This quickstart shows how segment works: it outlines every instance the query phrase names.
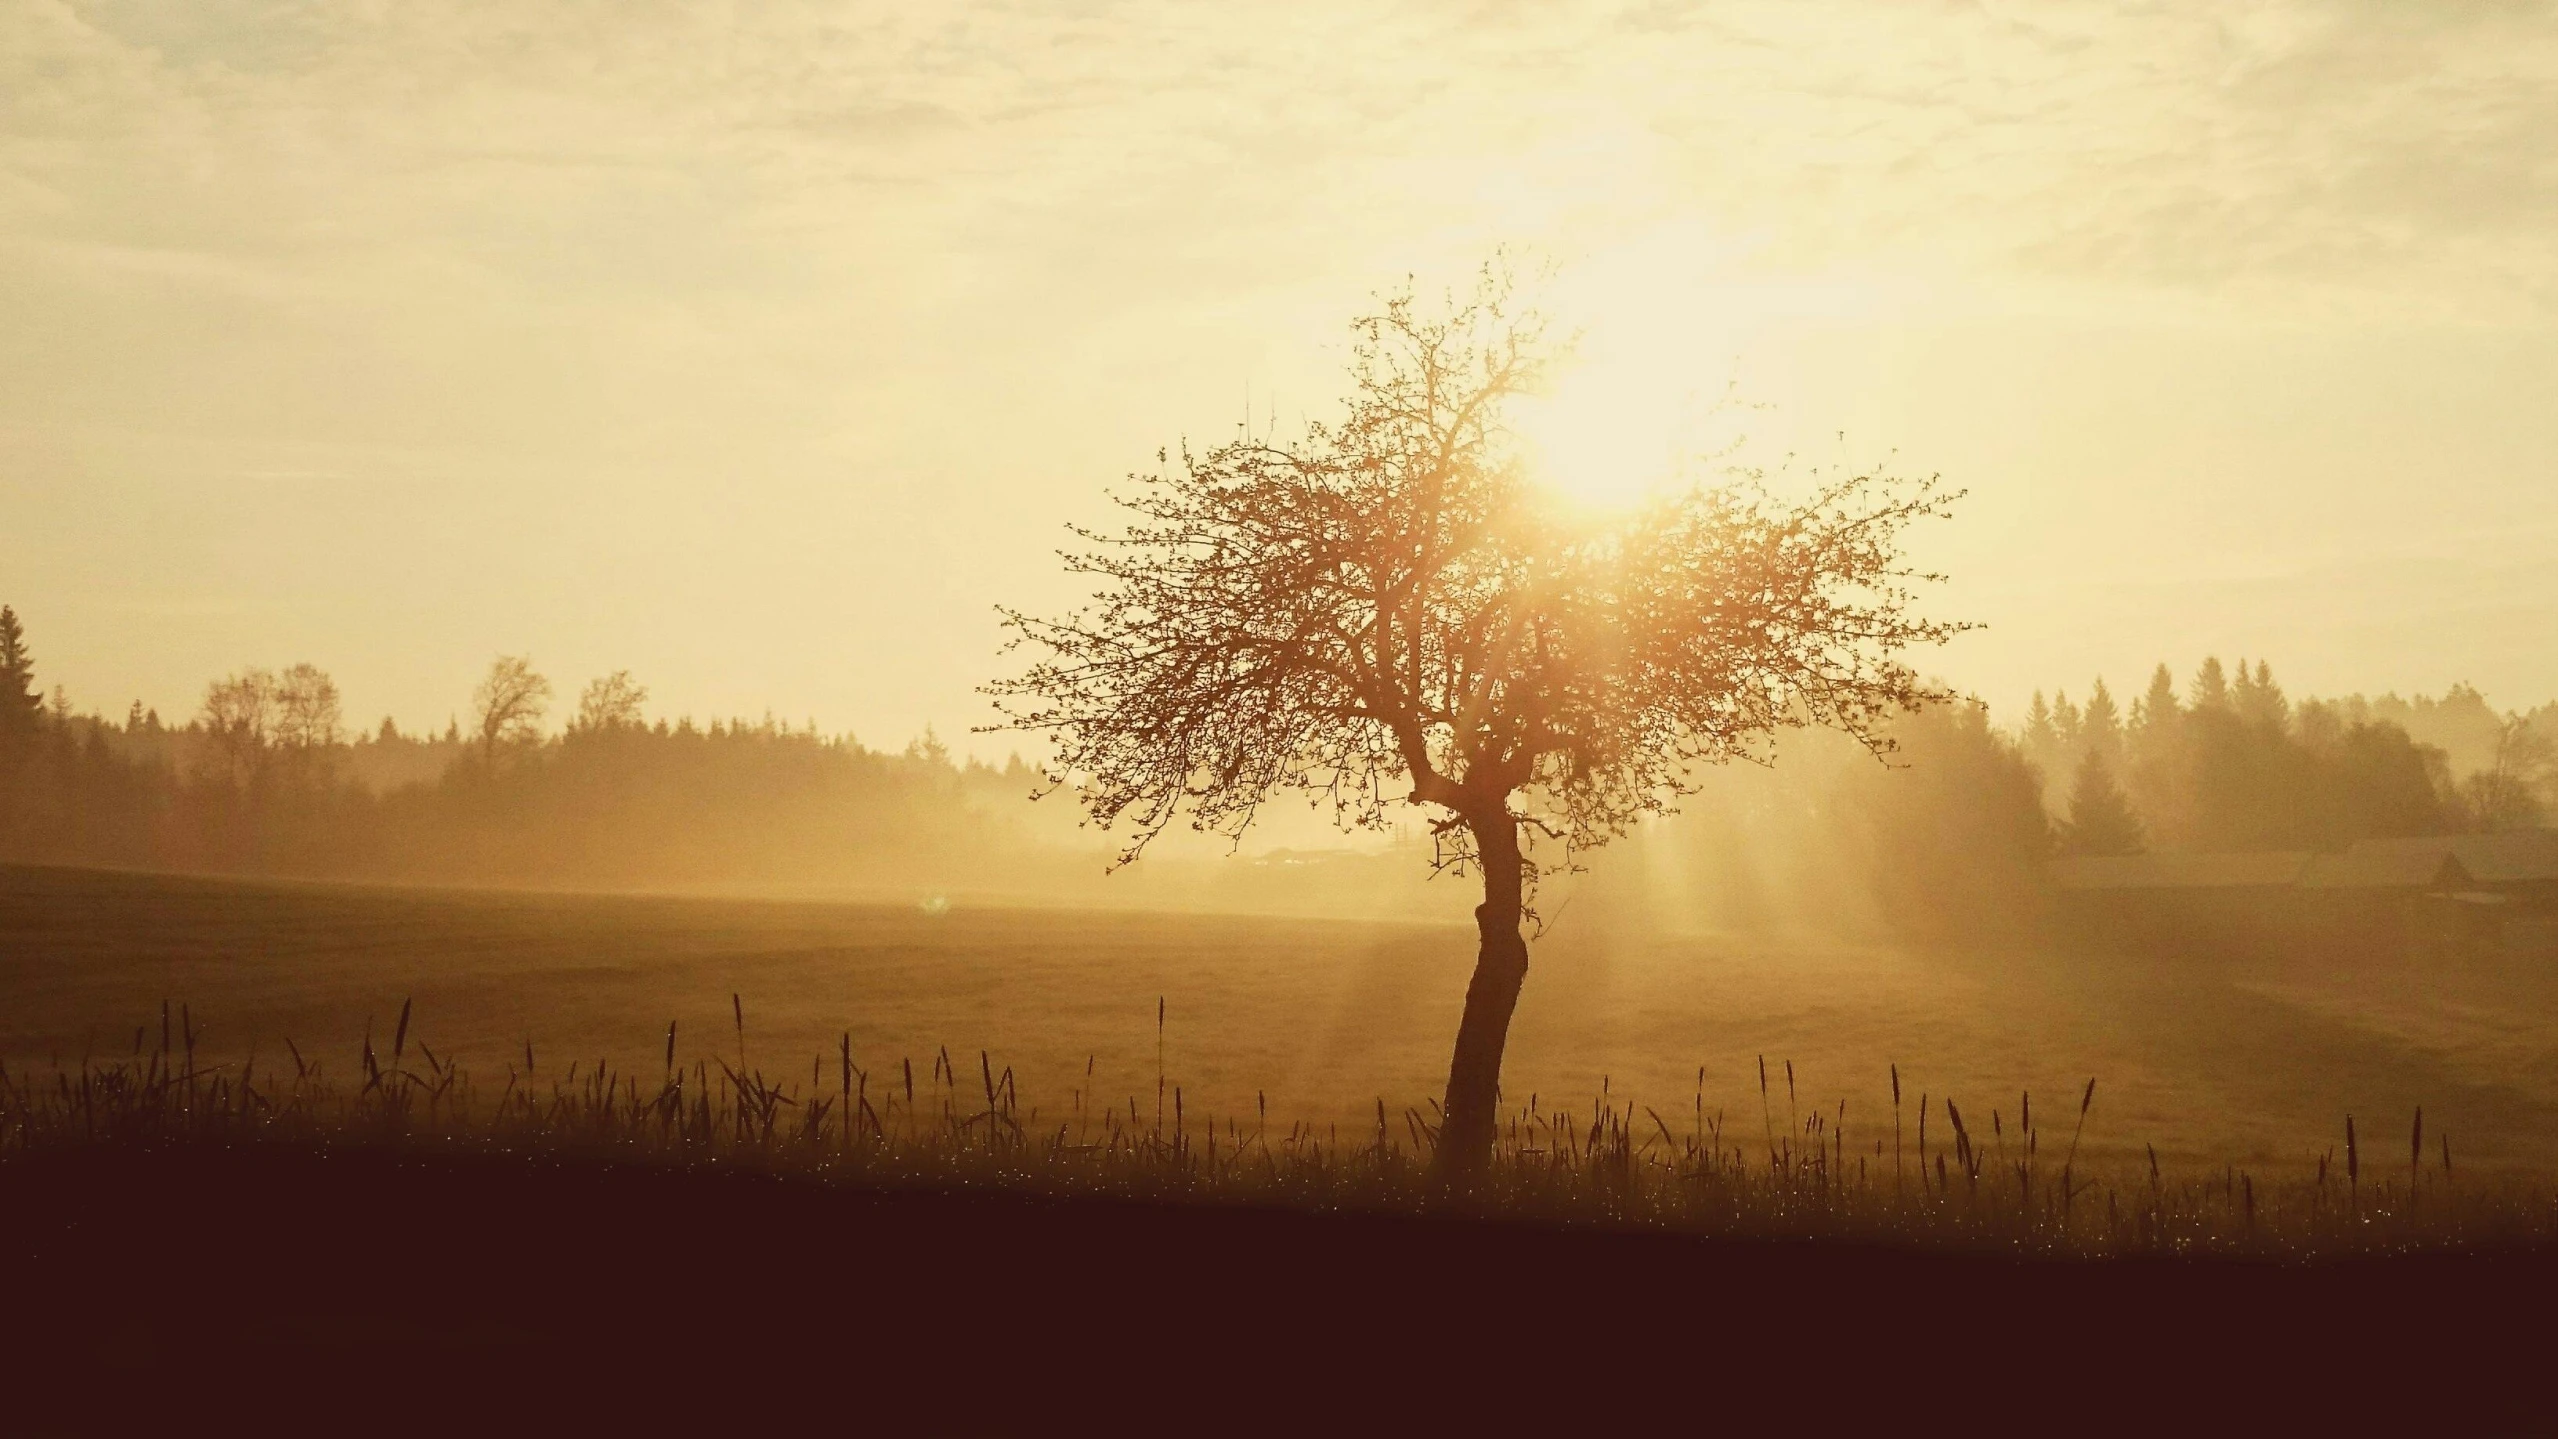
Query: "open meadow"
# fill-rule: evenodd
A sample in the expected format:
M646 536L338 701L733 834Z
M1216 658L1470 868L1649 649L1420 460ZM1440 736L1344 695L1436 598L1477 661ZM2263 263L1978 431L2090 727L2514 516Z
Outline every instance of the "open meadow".
M879 1094L945 1050L973 1077L983 1050L1048 1122L1113 1104L1153 1120L1158 1074L1191 1121L1309 1123L1372 1134L1380 1100L1397 1117L1437 1095L1475 945L1457 926L1128 912L361 888L18 867L0 869L0 1058L20 1073L157 1046L164 999L201 1033L201 1062L290 1066L288 1041L335 1076L355 1075L368 1025L379 1047L413 1001L412 1039L493 1087L531 1056L546 1081L577 1065L657 1076L672 1020L679 1059L738 1056L737 997L748 1064L788 1084L824 1055L830 1085L841 1035ZM2300 1173L2341 1144L2344 1116L2356 1115L2372 1152L2403 1144L2416 1106L2462 1167L2558 1164L2558 980L2514 958L2358 975L2026 952L1916 954L1875 947L1613 930L1592 906L1566 905L1535 953L1506 1068L1506 1101L1587 1110L1601 1094L1686 1132L1698 1109L1751 1139L1820 1121L1850 1160L1893 1133L1890 1066L1898 1065L1911 1139L1921 1095L1962 1105L1975 1128L2008 1140L2027 1091L2046 1147L2094 1077L2084 1152L2121 1161L2155 1148L2175 1164ZM1760 1111L1758 1057L1771 1073L1769 1111Z
M399 1433L1613 1433L2061 1424L2075 1431L2558 1433L2544 1372L2558 1267L2558 251L2558 5L2139 4L793 5L40 0L0 8L0 1437L263 1428Z

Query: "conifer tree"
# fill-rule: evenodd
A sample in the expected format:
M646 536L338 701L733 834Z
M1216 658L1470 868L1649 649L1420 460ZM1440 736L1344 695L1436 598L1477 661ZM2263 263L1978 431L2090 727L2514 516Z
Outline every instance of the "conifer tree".
M2290 721L2290 705L2280 686L2275 681L2268 662L2259 659L2251 675L2242 663L2232 687L2233 699L2242 719L2261 729L2278 733L2287 729Z
M2170 670L2165 663L2161 663L2154 669L2146 693L2134 703L2132 727L2136 733L2147 736L2161 732L2182 714Z
M2081 742L2086 753L2103 755L2110 766L2119 760L2122 745L2123 729L2120 710L2100 676L2094 682L2081 718Z
M2063 828L2064 847L2071 854L2085 856L2125 855L2141 852L2143 828L2126 795L2117 783L2104 756L2092 747L2080 761L2072 786L2068 818Z
M2053 724L2060 747L2067 755L2075 756L2082 742L2083 717L2080 710L2063 691L2057 693L2053 709Z
M2029 755L2047 751L2057 744L2058 737L2053 725L2050 707L2043 692L2038 689L2034 692L2020 738Z
M2042 691L2036 690L2033 695L2019 738L2019 747L2025 759L2045 776L2047 784L2057 778L2057 764L2060 752L2059 734L2053 722L2051 709Z
M2230 698L2228 681L2221 661L2215 656L2206 659L2198 670L2190 688L2190 708L2195 711L2217 710L2227 707Z
M11 607L0 606L0 738L19 736L34 730L44 702L41 690L35 682L32 656L26 645L23 626Z
M2186 712L2180 703L2170 668L2164 662L2155 667L2145 693L2135 701L2123 748L2120 780L2142 814L2148 816L2151 835L2167 844L2183 832L2187 797L2184 792Z

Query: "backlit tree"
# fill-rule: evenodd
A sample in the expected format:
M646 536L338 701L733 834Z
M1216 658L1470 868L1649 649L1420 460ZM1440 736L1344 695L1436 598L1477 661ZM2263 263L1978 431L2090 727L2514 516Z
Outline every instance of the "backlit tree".
M472 695L477 737L481 747L483 762L493 766L499 746L524 742L539 737L541 721L553 692L549 680L533 670L528 657L500 656Z
M1663 494L1611 523L1582 517L1535 484L1509 434L1506 408L1545 379L1554 351L1495 269L1470 297L1427 311L1406 291L1355 324L1349 395L1342 415L1287 442L1246 437L1135 478L1124 531L1077 530L1090 547L1067 562L1098 585L1090 605L1056 619L1005 610L1005 622L1036 655L1020 675L988 686L1009 727L1048 735L1054 782L1073 787L1096 820L1128 829L1124 863L1173 822L1238 838L1276 792L1314 791L1343 825L1381 828L1405 804L1432 811L1440 865L1480 876L1479 953L1455 1044L1434 1161L1441 1179L1463 1181L1490 1157L1505 1039L1525 975L1535 881L1685 794L1697 767L1760 755L1779 729L1833 724L1882 751L1884 719L1941 696L1895 656L1961 628L1916 617L1898 539L1910 522L1945 512L1936 484L1865 473L1821 480L1808 496L1787 503L1744 474Z
M278 684L271 671L252 668L208 684L198 723L211 743L206 759L206 774L230 784L254 785L264 776L278 721Z
M581 694L571 728L582 733L595 734L635 728L643 724L642 708L648 697L647 688L635 681L627 670L618 670L589 682Z
M33 732L43 704L42 693L35 682L33 660L25 641L24 628L12 608L0 605L0 743Z
M278 744L303 755L321 752L337 746L344 737L339 689L329 675L308 663L297 663L275 678L275 739Z

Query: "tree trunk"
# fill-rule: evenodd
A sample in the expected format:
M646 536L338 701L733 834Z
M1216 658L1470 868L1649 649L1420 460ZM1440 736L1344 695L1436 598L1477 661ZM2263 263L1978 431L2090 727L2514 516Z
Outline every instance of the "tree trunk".
M1503 808L1491 820L1471 822L1484 879L1485 900L1478 908L1479 958L1469 986L1455 1046L1433 1166L1434 1178L1443 1185L1462 1186L1482 1171L1490 1160L1497 1130L1500 1071L1509 1027L1527 970L1527 948L1522 935L1522 867L1516 824Z

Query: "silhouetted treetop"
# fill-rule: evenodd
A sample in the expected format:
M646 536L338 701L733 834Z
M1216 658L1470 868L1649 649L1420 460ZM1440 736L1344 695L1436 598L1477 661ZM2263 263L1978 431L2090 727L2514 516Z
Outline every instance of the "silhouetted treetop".
M520 743L537 737L552 691L549 680L535 671L526 656L500 656L472 695L476 732L484 762L493 762L499 745Z
M0 606L0 738L31 730L42 710L43 696L35 678L33 658L26 641L23 625L11 607Z
M209 683L197 721L213 745L204 762L203 775L232 783L252 784L264 774L278 718L278 690L276 678L269 670L251 668Z
M2070 793L2068 818L2062 833L2065 849L2071 854L2093 856L2136 854L2142 847L2142 826L2129 800L2113 776L2106 754L2093 746L2086 751L2077 768Z
M1134 520L1121 532L1076 531L1094 547L1067 560L1102 583L1090 607L1057 619L1004 610L1006 625L1044 654L1022 676L990 686L1011 726L1051 735L1057 778L1074 783L1097 818L1130 824L1129 858L1182 812L1200 829L1238 835L1275 789L1319 790L1346 824L1375 826L1403 800L1445 808L1443 831L1462 852L1480 826L1515 819L1570 848L1597 844L1681 790L1691 766L1727 761L1776 729L1830 723L1888 749L1877 721L1940 695L1895 656L1962 628L1915 617L1897 539L1910 521L1945 513L1938 486L1868 474L1824 481L1803 501L1779 502L1751 472L1665 494L1614 525L1579 519L1532 482L1510 440L1504 406L1542 381L1552 357L1539 317L1515 310L1506 280L1492 272L1471 297L1426 314L1407 290L1356 324L1347 412L1287 443L1246 437L1140 476L1119 500Z
M580 695L577 713L571 723L572 730L588 733L609 732L637 727L643 724L642 708L648 697L647 688L635 681L628 670L618 670L589 682Z
M310 751L337 745L342 736L340 691L330 676L309 663L299 663L286 669L276 680L276 736L278 743L295 750Z
M2183 711L2175 692L2172 675L2167 665L2161 662L2153 671L2146 693L2134 704L2133 730L2146 734L2171 725L2182 716Z
M1041 653L1020 676L989 686L1009 726L1047 734L1059 783L1072 785L1093 817L1131 827L1123 862L1185 812L1194 827L1239 837L1277 791L1316 791L1344 825L1378 827L1401 801L1434 807L1441 862L1480 867L1480 954L1461 1022L1434 1163L1451 1179L1471 1173L1489 1152L1501 1051L1528 960L1520 929L1534 877L1692 791L1699 768L1756 752L1776 730L1833 725L1881 752L1888 718L1944 695L1897 657L1963 627L1917 617L1899 536L1912 521L1946 513L1937 484L1868 473L1821 479L1807 499L1779 501L1752 471L1664 492L1613 524L1582 518L1532 482L1508 428L1507 406L1542 382L1554 357L1541 318L1517 307L1497 265L1470 296L1425 312L1406 289L1354 324L1350 393L1341 418L1284 443L1249 435L1135 479L1124 531L1077 530L1093 546L1067 562L1100 585L1088 607L1057 619L1003 611L1013 636ZM1560 860L1532 858L1537 838L1560 843Z
M2079 784L2094 781L2080 766L2091 756L2103 757L2103 790L2118 786L2144 842L2168 850L2203 851L2296 848L2339 850L2365 838L2407 836L2481 823L2471 796L2499 795L2511 823L2536 823L2533 794L2546 785L2529 779L2507 791L2475 776L2455 788L2444 752L2416 741L2401 723L2377 717L2404 702L2290 700L2263 659L2227 667L2210 657L2196 671L2189 703L2180 703L2168 666L2157 666L2118 744L2104 742L2098 681L2076 744L2031 710L2019 730L2023 749L2052 785L2076 775L2068 794L2055 796L2078 822ZM2115 802L2109 793L2088 798L2109 815ZM2109 817L2101 832L2116 832Z

